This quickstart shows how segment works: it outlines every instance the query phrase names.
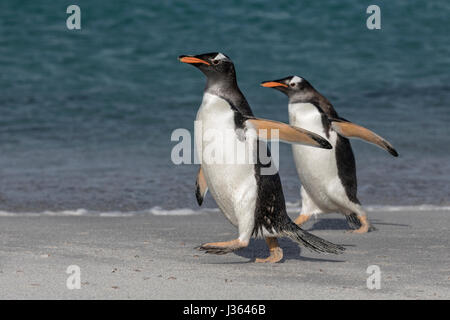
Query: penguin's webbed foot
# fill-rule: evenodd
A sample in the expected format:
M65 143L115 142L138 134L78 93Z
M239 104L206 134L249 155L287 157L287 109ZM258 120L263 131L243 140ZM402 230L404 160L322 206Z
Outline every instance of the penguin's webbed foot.
M347 233L352 233L359 234L368 233L369 231L369 227L365 226L361 226L360 228L353 230L348 230Z
M311 216L309 215L304 214L300 214L295 220L294 222L300 227L309 220Z
M205 253L221 255L226 254L245 247L248 245L248 242L243 242L238 239L224 242L209 243L206 243L196 248L197 249L201 251L205 251Z
M256 258L255 261L257 263L275 263L281 261L283 257L283 250L280 248L276 237L266 237L265 239L267 244L269 248L270 253L269 257L265 258Z
M358 229L352 230L347 231L350 233L352 233L361 234L376 230L376 228L371 225L366 216L358 216L359 221L360 221L361 225Z
M283 250L279 247L278 247L271 250L270 249L270 253L269 257L265 258L256 258L255 261L257 263L276 263L282 260L283 258Z

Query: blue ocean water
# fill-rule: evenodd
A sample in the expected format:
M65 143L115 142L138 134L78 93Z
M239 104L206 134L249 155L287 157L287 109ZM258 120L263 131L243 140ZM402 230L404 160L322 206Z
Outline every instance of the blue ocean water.
M375 147L358 141L353 142L357 163L360 200L367 205L450 205L450 45L448 22L450 2L444 0L415 2L397 1L356 2L352 1L197 1L24 1L2 0L0 8L0 210L11 212L83 209L123 212L151 208L195 208L194 184L197 166L172 164L170 154L175 142L169 141L172 130L179 128L193 129L193 121L200 102L205 80L200 72L177 61L177 55L219 51L231 57L235 63L240 86L257 116L288 122L286 98L275 91L259 87L259 82L295 74L305 77L332 102L341 116L372 129L392 142L401 155L398 159ZM287 200L294 202L299 200L299 184L289 146L281 146L280 172ZM381 30L367 30L366 25L366 7L375 3L381 7ZM66 7L75 3L81 7L81 30L68 30L66 26ZM215 206L210 196L205 206Z

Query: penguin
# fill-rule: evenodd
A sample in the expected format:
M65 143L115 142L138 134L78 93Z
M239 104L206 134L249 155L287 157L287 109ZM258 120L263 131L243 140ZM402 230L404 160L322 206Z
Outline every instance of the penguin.
M238 236L235 240L202 244L196 249L212 254L225 254L248 246L251 237L264 236L270 252L269 258L257 258L254 262L279 262L283 257L283 253L276 238L285 236L313 251L337 254L343 251L343 247L329 242L303 230L292 221L287 214L283 192L278 172L267 174L263 173L271 164L261 158L260 151L265 149L270 160L270 153L265 142L271 138L266 132L276 129L279 134L280 140L292 143L299 143L320 148L331 148L330 144L319 135L278 122L255 117L247 101L238 86L234 64L229 57L221 53L216 52L197 55L179 55L179 61L195 66L206 76L207 80L201 105L197 112L196 123L201 123L201 129L195 131L195 143L200 155L201 163L196 182L196 196L200 206L207 191L210 192L222 213L238 230ZM230 163L206 161L205 152L213 143L207 133L212 130L216 130L214 136L221 132L226 135L224 142L216 145L217 152L227 154L233 152L233 148L246 147L252 154L256 154L256 160Z
M289 123L293 126L299 126L313 132L325 136L333 147L333 150L325 150L296 145L292 146L295 163L302 186L301 187L302 208L300 214L295 221L300 227L314 215L337 212L345 216L349 225L354 233L364 233L374 230L369 221L366 213L357 197L357 180L354 154L348 138L358 138L382 148L396 158L399 154L390 143L375 133L365 128L340 117L330 102L322 95L304 78L297 76L289 76L283 79L261 82L262 87L273 88L286 94L289 99Z

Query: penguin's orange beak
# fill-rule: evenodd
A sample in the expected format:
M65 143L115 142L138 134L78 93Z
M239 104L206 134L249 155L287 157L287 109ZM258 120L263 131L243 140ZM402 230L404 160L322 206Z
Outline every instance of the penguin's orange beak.
M278 82L274 81L267 81L269 82L265 82L261 83L261 86L270 88L274 87L278 87L280 86L284 87L288 87L288 85Z
M210 63L206 61L195 57L189 56L180 56L179 59L180 62L191 64L200 63L208 65L210 65Z

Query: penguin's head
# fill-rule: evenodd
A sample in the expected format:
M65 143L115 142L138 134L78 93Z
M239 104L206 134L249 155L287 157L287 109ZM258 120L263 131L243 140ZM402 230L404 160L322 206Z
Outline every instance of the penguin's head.
M217 52L209 53L195 55L181 55L178 59L182 62L190 64L196 67L202 71L206 76L210 80L235 80L235 69L233 63L229 57L221 53Z
M315 90L309 82L305 79L301 77L297 76L289 76L282 79L269 81L265 81L261 83L261 86L266 87L273 88L284 93L291 99L302 100L306 100L314 94Z

